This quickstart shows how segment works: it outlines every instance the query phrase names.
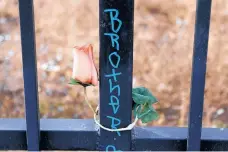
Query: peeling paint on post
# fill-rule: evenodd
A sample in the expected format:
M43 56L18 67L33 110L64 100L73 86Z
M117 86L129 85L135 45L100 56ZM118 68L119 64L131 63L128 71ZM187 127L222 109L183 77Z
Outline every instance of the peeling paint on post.
M100 101L100 123L106 127L110 128L115 129L126 127L131 123L132 99L132 79L133 57L133 25L134 21L133 18L134 0L100 0L99 7L100 42ZM101 129L100 132L100 138L98 148L98 150L115 151L123 151L130 150L131 146L131 131L117 132L109 132L105 130Z

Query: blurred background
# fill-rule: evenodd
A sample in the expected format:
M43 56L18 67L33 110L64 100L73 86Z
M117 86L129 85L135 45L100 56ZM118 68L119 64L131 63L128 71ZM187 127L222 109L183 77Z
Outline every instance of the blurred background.
M188 112L191 76L195 13L196 4L194 0L135 0L134 61L134 74L133 78L134 86L144 86L150 89L159 100L155 107L160 115L160 119L147 125L160 126L186 126L188 123ZM83 88L78 86L74 87L67 85L71 76L72 64L72 47L76 45L83 45L90 42L94 46L96 65L98 67L99 42L98 7L98 0L34 0L36 41L37 60L39 91L39 99L40 113L42 118L92 118L93 114L84 102L83 95ZM212 9L210 33L207 67L203 127L228 127L228 33L228 0L215 0L212 5ZM18 0L0 0L0 118L20 118L24 117L24 101L20 34L18 6ZM94 108L97 106L99 89L90 86L88 95ZM138 125L144 125L139 122Z

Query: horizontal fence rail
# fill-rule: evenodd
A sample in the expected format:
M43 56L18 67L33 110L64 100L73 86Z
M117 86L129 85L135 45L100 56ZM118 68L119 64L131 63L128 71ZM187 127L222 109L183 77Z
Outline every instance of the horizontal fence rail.
M97 150L99 149L97 141L98 136L96 127L93 120L71 119L41 119L40 124L40 150ZM135 127L132 131L131 150L138 151L147 151L151 150L158 151L176 151L178 150L183 151L187 150L187 142L188 130L187 128L171 127ZM25 119L0 119L0 128L0 150L27 150L26 135L26 123ZM228 150L228 128L203 128L201 138L201 150L210 151L217 151L221 150L226 151Z
M22 49L25 102L25 119L0 119L0 150L27 150L31 151L50 150L96 150L117 151L122 150L145 151L193 151L191 150L213 151L228 150L228 128L202 128L202 120L204 97L205 78L209 35L211 4L211 0L197 0L194 47L193 53L191 94L190 101L189 123L187 128L173 127L135 127L133 130L124 132L108 132L95 126L94 120L86 119L39 119L39 110L37 86L37 74L34 23L33 0L19 0L19 5ZM100 116L101 124L109 128L116 129L121 127L125 127L131 123L132 101L131 97L132 85L133 52L134 10L134 0L99 0L100 63Z

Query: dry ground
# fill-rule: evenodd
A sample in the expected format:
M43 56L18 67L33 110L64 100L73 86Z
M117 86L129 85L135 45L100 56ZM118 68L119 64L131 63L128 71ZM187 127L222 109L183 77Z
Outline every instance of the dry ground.
M160 119L148 125L164 126L183 126L187 125L190 85L195 15L195 0L135 0L135 20L134 43L134 74L135 86L143 85L151 90L160 101L156 107L160 114ZM98 67L98 0L34 0L35 16L37 59L39 87L40 110L42 118L91 118L92 114L83 100L81 87L72 87L67 85L69 79L71 75L72 62L71 47L75 45L82 45L86 43L93 43L95 50L96 64ZM228 124L227 114L228 115L228 46L228 0L217 0L213 2L211 21L206 87L203 126L226 127ZM24 113L23 105L23 85L21 55L18 9L17 0L0 0L0 92L0 117L23 117ZM89 96L95 108L99 90L90 87Z

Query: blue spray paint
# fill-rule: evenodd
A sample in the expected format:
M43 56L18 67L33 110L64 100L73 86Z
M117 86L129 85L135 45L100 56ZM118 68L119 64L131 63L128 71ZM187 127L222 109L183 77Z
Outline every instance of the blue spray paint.
M120 84L119 86L118 81L118 75L119 77L122 73L117 71L120 63L120 56L117 51L119 51L120 48L118 40L119 40L119 36L118 33L122 25L122 21L118 18L119 12L117 9L105 9L104 12L109 14L111 22L111 26L112 32L108 33L104 33L104 35L110 37L111 41L111 47L117 50L109 54L108 58L109 62L112 67L112 73L110 74L106 74L105 77L108 78L110 89L110 95L109 104L112 108L113 112L113 116L107 116L107 118L109 118L111 122L111 128L116 130L121 123L121 120L115 117L116 113L117 114L120 107L120 102L119 98L121 94L120 92L121 90ZM113 145L110 145L106 146L106 151L119 151L121 150L116 150L116 147ZM112 94L114 90L116 90L118 94L117 96L116 96ZM116 63L113 62L114 57L115 58L117 59ZM118 136L121 136L120 132L117 132ZM117 25L117 27L114 26Z

